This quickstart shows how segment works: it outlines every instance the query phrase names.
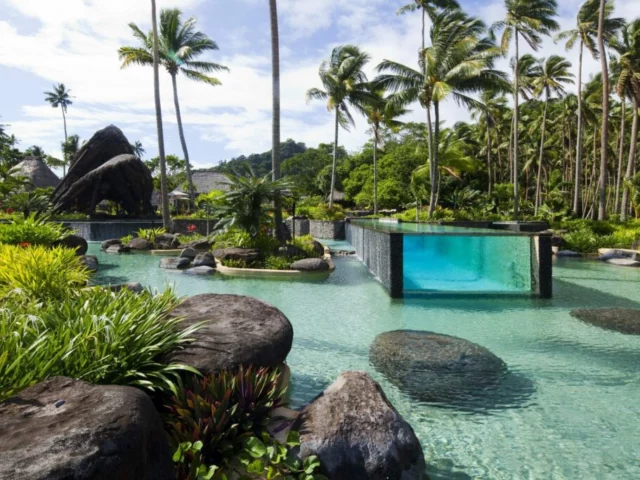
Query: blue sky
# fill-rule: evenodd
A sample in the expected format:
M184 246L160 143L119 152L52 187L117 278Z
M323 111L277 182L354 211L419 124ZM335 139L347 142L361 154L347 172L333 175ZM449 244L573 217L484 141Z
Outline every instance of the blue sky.
M96 130L112 123L122 128L130 141L141 140L149 157L157 153L151 69L142 67L120 70L116 51L121 45L133 44L127 23L133 21L145 30L150 27L150 1L143 0L0 0L0 81L5 93L0 101L0 120L21 142L20 146L41 145L49 154L60 155L60 142L63 137L61 113L45 104L43 92L58 82L65 83L75 97L68 113L69 132L87 140ZM197 16L199 29L218 42L221 51L211 54L210 59L228 66L232 72L218 75L223 84L220 88L196 84L183 77L179 78L181 106L192 162L198 167L210 166L238 154L266 151L270 148L271 97L269 15L268 0L158 0L159 7L178 7L188 16ZM414 65L420 38L420 20L418 15L397 16L395 12L407 0L279 0L282 58L282 139L291 138L311 146L332 140L332 117L321 104L306 105L304 95L309 87L320 86L317 77L318 66L336 44L355 43L372 55L369 74L377 63L386 58ZM161 82L167 152L181 154L169 77L162 71ZM467 11L482 18L489 24L503 16L502 1L465 0L462 4ZM366 121L358 118L356 130L341 133L341 143L351 150L358 149L368 138ZM565 0L561 2L559 20L564 29L573 27L580 0ZM616 14L630 19L640 16L640 0L617 0ZM468 113L451 102L443 108L444 119L449 123L468 119ZM548 38L540 55L563 54L573 61L577 60L577 52L567 53ZM598 63L588 60L585 66L585 79L599 68ZM406 118L422 121L424 114L417 108ZM507 69L507 60L502 60L501 67Z

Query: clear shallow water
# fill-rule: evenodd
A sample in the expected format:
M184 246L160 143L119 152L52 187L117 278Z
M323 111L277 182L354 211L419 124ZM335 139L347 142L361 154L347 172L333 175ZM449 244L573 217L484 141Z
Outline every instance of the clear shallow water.
M98 252L99 246L92 243L91 251L98 255L102 268L97 280L117 282L136 281L157 289L173 283L179 294L226 293L252 295L279 307L293 323L295 335L293 349L288 359L293 372L291 401L298 406L309 401L344 370L366 370L379 381L396 408L411 424L423 444L432 479L640 479L640 339L591 327L570 317L570 309L613 307L640 308L640 270L615 268L594 262L563 260L554 265L554 300L468 298L391 300L362 263L352 257L334 257L337 269L329 279L305 283L242 279L189 277L158 269L159 258L145 255L109 256ZM368 359L368 347L378 333L397 329L427 330L458 336L485 346L508 363L513 378L496 405L455 408L419 402L403 394L372 368Z

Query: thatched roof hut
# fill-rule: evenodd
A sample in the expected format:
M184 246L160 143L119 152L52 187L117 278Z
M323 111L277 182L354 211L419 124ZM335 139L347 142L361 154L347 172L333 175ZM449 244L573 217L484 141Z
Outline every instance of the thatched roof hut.
M12 169L12 174L18 176L26 177L36 188L46 188L50 187L55 188L60 184L60 180L44 162L42 159L34 157L27 157Z

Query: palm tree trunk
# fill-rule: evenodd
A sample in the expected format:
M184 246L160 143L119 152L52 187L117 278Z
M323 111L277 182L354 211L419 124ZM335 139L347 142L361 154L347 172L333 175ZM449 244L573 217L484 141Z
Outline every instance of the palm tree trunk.
M541 205L541 185L542 167L544 156L544 151L545 135L547 114L548 110L549 94L548 89L545 93L545 104L543 113L542 126L539 156L537 177L536 182L535 207L535 214L537 217L539 209Z
M434 101L433 103L434 107L434 134L431 140L432 146L432 152L430 165L431 181L430 205L429 208L429 218L431 219L437 205L438 171L438 153L439 131L439 107L438 102ZM428 128L431 132L431 127Z
M488 184L488 194L491 195L492 191L492 165L491 152L492 142L491 135L490 122L489 115L487 115L487 162Z
M61 106L62 113L63 119L64 131L65 145L65 147L68 140L67 128L65 110L64 106ZM65 153L63 152L63 177L66 176L66 164L68 160L69 159L65 158Z
M581 216L582 214L581 196L582 166L582 138L583 120L582 97L582 83L583 55L584 45L581 40L579 51L578 89L577 97L578 103L577 135L576 140L575 178L573 212L574 216Z
M627 216L629 193L628 182L631 180L633 168L636 161L636 156L638 137L639 109L639 103L634 94L633 103L633 116L631 137L629 157L626 169L621 208L621 220L626 222Z
M333 204L336 179L337 155L338 151L339 125L339 108L340 107L336 106L335 121L335 130L334 145L332 167L331 184L330 189L329 208L332 209L333 208Z
M193 207L195 203L195 192L192 179L190 160L183 129L177 86L177 73L171 73L175 108L180 140L184 156L188 183L190 203L191 207Z
M519 215L519 196L518 147L518 134L519 112L519 80L518 76L519 68L519 37L518 29L515 29L515 60L514 81L515 85L514 90L514 127L513 158L513 173L514 181L513 185L514 189L514 219L518 221Z
M273 105L272 110L272 179L275 181L279 180L281 175L280 168L280 69L279 46L279 35L277 5L277 0L270 0L271 45L272 55L272 101ZM282 202L279 193L275 198L274 205L275 211L274 215L275 231L276 238L281 242L285 239L283 238L282 217Z
M428 150L429 162L430 184L431 189L430 194L430 200L429 213L428 218L431 218L432 209L432 205L435 201L435 187L436 189L435 180L433 160L433 141L432 122L431 118L430 105L427 105L426 109L427 123L427 134Z
M377 167L377 139L378 137L377 128L374 124L374 131L373 154L373 168L374 190L374 215L377 215L378 211L378 202Z
M600 54L603 86L602 115L601 138L601 149L600 172L599 188L600 190L598 214L598 220L604 220L606 216L606 190L607 168L608 140L609 106L609 76L604 39L604 33L605 11L607 0L601 0L600 5L598 35L598 41Z
M161 175L161 194L163 224L166 230L171 230L171 221L169 211L166 171L166 164L161 106L159 76L159 63L158 34L156 8L156 4L155 0L151 0L152 10L153 42L153 54L154 60L153 64L154 76L154 93L156 116L159 155Z
M619 150L617 172L615 194L614 213L618 213L619 209L620 191L622 179L623 157L624 152L625 136L626 107L626 101L624 97L622 99L622 114L620 131L619 142Z

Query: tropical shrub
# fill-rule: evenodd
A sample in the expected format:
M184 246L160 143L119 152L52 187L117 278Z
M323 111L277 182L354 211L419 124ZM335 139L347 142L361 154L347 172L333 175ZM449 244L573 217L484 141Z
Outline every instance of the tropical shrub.
M296 260L291 258L279 256L272 255L265 258L263 264L263 268L271 270L289 270L291 266L292 262Z
M166 229L162 228L158 228L154 229L139 229L136 233L139 238L142 238L154 244L157 236L161 235L166 233Z
M219 249L235 247L244 248L248 248L251 241L251 236L248 232L235 228L231 228L225 231L222 231L216 234L213 248Z
M572 231L564 236L566 247L570 250L580 252L591 253L597 251L598 247L598 238L590 228L586 227L583 227Z
M16 218L7 223L0 224L0 243L16 245L23 243L28 243L32 245L51 245L72 233L69 229L58 223L48 221L48 217L37 217L34 213L25 218Z
M303 250L306 258L318 257L319 256L316 252L314 248L314 244L315 240L310 234L305 236L297 237L292 240L291 244Z
M134 236L130 234L125 236L120 239L122 244L122 245L126 245L134 239Z
M335 221L344 220L345 216L344 209L339 205L334 205L333 208L329 208L328 204L321 204L314 206L302 207L298 208L296 213L299 215L304 215L314 220Z
M198 326L180 329L181 318L168 318L167 313L179 302L171 290L154 296L148 292L137 294L124 289L116 293L101 288L80 290L57 301L19 302L11 297L3 301L0 307L0 398L6 398L29 386L52 376L65 376L100 384L132 385L151 391L170 391L179 371L194 371L188 366L162 363L161 358L185 344Z

